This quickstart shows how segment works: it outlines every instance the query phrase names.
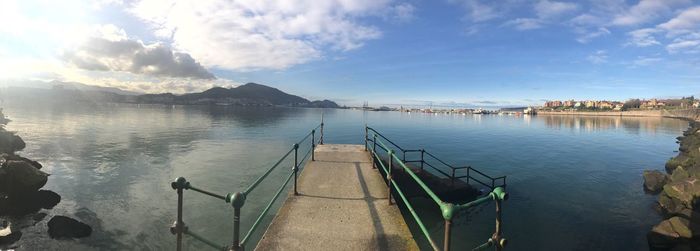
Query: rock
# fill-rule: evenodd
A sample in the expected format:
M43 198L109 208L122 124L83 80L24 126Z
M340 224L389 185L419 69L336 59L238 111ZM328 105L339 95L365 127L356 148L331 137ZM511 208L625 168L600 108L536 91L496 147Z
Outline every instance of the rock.
M679 241L680 235L674 231L672 225L668 220L664 220L652 228L652 230L647 234L647 238L650 249L669 249L675 246Z
M48 223L48 231L51 238L81 238L90 236L92 232L92 228L88 225L74 219L64 216L54 216Z
M681 166L679 166L673 171L670 177L670 179L672 182L681 180L689 177L689 175L687 171Z
M657 170L649 171L651 170L645 170L643 174L644 182L644 188L648 191L653 193L657 193L661 191L662 190L664 185L668 182L668 180L667 176L663 173Z
M0 194L5 194L11 197L14 196L18 197L28 193L35 192L45 185L49 175L39 170L31 164L24 161L10 160L0 167Z
M685 207L679 200L672 198L666 194L662 192L659 196L658 201L659 208L660 208L662 213L668 215L674 215L681 214L686 211L691 211L691 210Z
M0 152L5 153L13 153L20 150L24 149L26 145L24 141L18 136L11 132L5 131L4 129L0 129Z
M685 208L693 209L697 201L700 196L700 180L694 177L690 177L671 182L671 183L664 185L663 190L664 194L673 199L680 201Z
M21 238L22 234L21 232L14 232L9 235L5 236L0 236L0 246L10 245L16 242Z
M41 190L36 192L25 194L23 196L1 199L0 200L0 215L11 215L20 216L36 212L43 208L44 209L51 209L60 202L61 196L52 191L46 190Z

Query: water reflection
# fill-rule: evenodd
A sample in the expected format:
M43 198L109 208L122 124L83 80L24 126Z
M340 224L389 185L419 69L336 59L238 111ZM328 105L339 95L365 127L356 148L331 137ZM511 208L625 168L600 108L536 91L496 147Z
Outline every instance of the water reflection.
M642 132L655 134L661 128L687 123L680 120L675 120L656 117L632 117L610 116L569 116L547 115L538 115L539 118L543 120L545 125L549 128L562 129L572 129L590 132L622 129L630 133L638 134Z

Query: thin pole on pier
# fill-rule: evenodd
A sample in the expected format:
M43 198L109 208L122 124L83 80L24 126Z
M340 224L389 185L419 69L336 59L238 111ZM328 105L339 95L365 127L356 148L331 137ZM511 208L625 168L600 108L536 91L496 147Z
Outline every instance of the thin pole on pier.
M324 143L323 144L324 134L324 114L322 113L321 125L320 130L320 143L318 144L323 145Z
M294 147L294 164L293 168L294 176L294 195L298 195L297 188L297 182L298 164L298 151L299 145L295 143L293 147Z
M393 154L394 156L393 150L389 150L388 152L389 160L389 164L387 173L388 189L388 199L389 205L390 205L394 204L392 202L392 179L393 159Z
M451 238L451 224L452 224L451 220L446 219L445 222L444 244L443 250L445 251L449 251L450 250Z
M316 129L312 130L312 139L311 144L312 142L311 148L312 146L311 153L311 158L312 156L311 160L314 161L315 161L315 146L316 148L315 141L315 130Z

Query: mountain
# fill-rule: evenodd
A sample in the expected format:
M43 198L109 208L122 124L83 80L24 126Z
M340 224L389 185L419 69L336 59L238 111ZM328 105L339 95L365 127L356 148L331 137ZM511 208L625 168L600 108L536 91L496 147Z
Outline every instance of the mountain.
M96 92L111 93L121 95L139 95L143 93L129 91L123 90L113 87L106 87L90 85L76 82L67 82L55 80L51 81L29 80L8 80L2 82L2 86L6 88L27 88L49 90L66 90L71 91L92 92Z
M0 100L26 100L56 102L120 103L131 103L181 105L229 105L252 106L281 106L327 108L340 108L335 102L329 100L317 101L310 101L304 98L286 93L278 89L271 87L254 83L250 83L233 88L215 87L202 92L178 95L170 93L154 94L144 94L136 95L137 93L121 90L116 88L92 86L79 83L54 81L49 82L37 81L25 81L19 86L13 85L0 89Z
M286 93L276 88L254 83L248 83L237 87L231 88L215 87L199 93L191 93L180 95L174 95L169 93L163 94L148 94L136 96L134 102L139 103L172 104L199 104L232 105L255 106L283 106L306 107L329 108L340 108L335 102L329 100L317 101L310 101L304 98Z

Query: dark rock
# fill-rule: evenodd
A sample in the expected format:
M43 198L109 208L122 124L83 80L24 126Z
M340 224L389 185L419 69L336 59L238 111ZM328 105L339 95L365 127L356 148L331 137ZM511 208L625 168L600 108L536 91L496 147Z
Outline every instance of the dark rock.
M18 136L11 132L5 131L4 129L0 129L0 152L5 153L13 153L20 150L24 149L26 145L24 141Z
M30 193L23 196L0 199L0 215L24 215L36 212L43 208L44 209L51 209L60 202L61 196L52 191L46 190L41 190L36 192Z
M8 245L10 245L16 242L21 238L22 234L21 232L12 232L12 233L6 236L0 236L0 247Z
M685 210L691 210L684 206L682 202L677 199L671 197L664 193L660 193L658 200L659 209L660 208L662 213L666 215L674 215L682 213Z
M657 170L649 171L651 170L645 170L643 174L644 182L644 188L648 191L653 193L657 193L661 191L662 190L664 185L668 182L668 177L663 173Z
M81 238L90 236L92 232L92 228L88 225L74 219L64 216L54 216L48 223L48 231L51 238Z
M10 197L18 197L28 193L35 192L46 184L49 175L39 170L29 162L13 160L9 160L0 167L0 194L4 194Z
M669 249L675 247L680 243L687 242L692 237L692 233L689 228L689 220L679 217L672 217L672 218L665 220L654 226L647 236L648 242L651 249Z

